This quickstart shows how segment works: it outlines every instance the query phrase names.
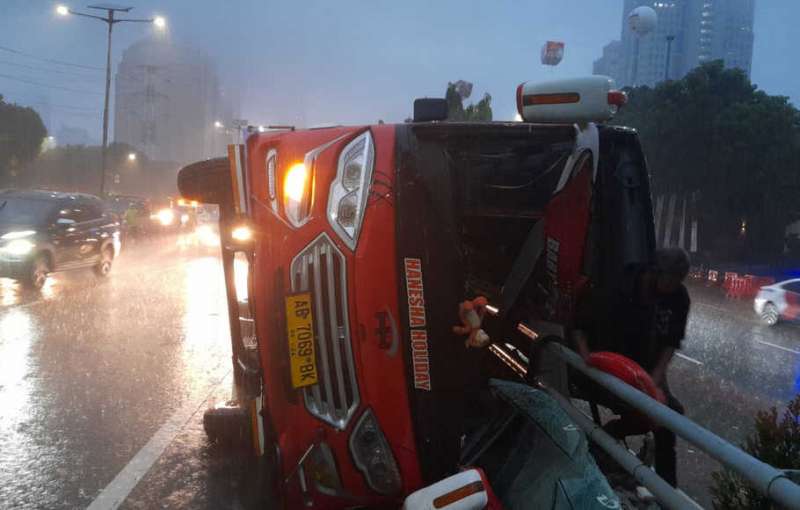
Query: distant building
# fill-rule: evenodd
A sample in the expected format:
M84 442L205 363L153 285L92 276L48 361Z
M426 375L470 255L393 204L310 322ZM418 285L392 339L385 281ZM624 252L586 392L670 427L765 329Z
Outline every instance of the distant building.
M227 139L224 133L214 127L215 120L228 120L232 114L224 105L215 68L208 56L193 48L178 46L156 39L146 39L127 48L118 67L115 80L114 125L114 141L129 144L144 152L150 159L183 163L223 154Z
M727 67L743 69L750 77L754 38L753 29L755 0L696 0L691 3L691 9L688 13L688 17L691 22L690 28L694 34L700 34L687 41L687 61L695 66L711 60L722 59Z
M679 79L699 65L708 61L722 59L728 68L739 68L750 74L751 69L753 42L754 0L624 0L623 7L618 74L614 77L620 86L654 85L666 79ZM657 12L658 22L654 32L639 37L630 30L627 21L628 14L635 8L644 5L652 7ZM597 71L597 66L607 71L612 68L606 62L607 50L615 41L603 48L603 56L595 62L595 74L611 74Z
M89 132L84 128L62 125L55 135L56 144L60 146L73 145L81 145L85 146L90 144L90 139Z
M602 57L594 61L593 68L593 74L598 75L604 75L613 78L619 84L622 79L624 65L623 61L622 42L616 39L603 47L603 52Z

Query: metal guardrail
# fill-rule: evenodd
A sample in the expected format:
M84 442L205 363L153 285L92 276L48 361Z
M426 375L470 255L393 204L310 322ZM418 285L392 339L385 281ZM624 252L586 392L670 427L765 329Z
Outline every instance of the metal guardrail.
M553 389L545 387L544 390L557 401L574 422L584 431L590 440L594 442L613 458L618 464L635 478L638 482L651 491L660 505L670 510L683 510L689 508L696 508L700 506L683 493L675 489L658 475L647 465L619 444L619 442L607 433L591 419L572 405L568 399Z
M800 510L800 486L789 479L787 474L753 457L730 443L615 377L586 365L581 357L571 350L556 342L550 341L546 345L570 366L579 371L639 411L645 414L660 425L667 428L702 450L725 466L736 472L763 494L786 508Z

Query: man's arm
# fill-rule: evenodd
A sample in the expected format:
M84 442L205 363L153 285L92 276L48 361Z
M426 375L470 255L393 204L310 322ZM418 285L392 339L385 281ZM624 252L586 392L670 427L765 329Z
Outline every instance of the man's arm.
M668 365L674 355L675 349L674 347L664 347L661 351L654 367L651 372L651 376L656 385L659 386L663 383Z
M595 322L596 310L596 299L594 299L594 289L587 289L580 297L576 303L574 328L571 333L571 338L574 343L577 352L587 363L591 352L589 345L589 335L593 328Z
M585 362L588 362L589 357L591 352L588 345L588 339L586 333L582 330L577 329L572 331L572 337L575 343L578 354L582 357Z

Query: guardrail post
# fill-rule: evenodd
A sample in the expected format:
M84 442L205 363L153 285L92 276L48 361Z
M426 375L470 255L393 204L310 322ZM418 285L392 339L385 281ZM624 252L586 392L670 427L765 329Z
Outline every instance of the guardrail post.
M792 481L786 473L755 458L730 443L615 377L588 366L584 362L575 352L553 341L548 341L548 348L553 350L568 364L608 390L639 411L644 413L658 424L667 428L702 450L725 466L736 472L762 493L787 508L800 510L800 486Z

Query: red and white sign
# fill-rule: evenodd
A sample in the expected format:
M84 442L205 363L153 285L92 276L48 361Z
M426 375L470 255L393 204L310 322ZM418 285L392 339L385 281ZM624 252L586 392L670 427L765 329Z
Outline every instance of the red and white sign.
M404 258L410 336L412 361L414 377L414 388L431 391L431 384L427 331L426 322L425 303L421 260L417 258Z

